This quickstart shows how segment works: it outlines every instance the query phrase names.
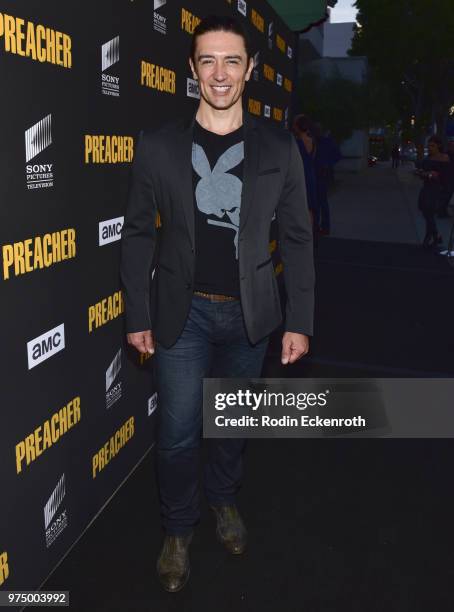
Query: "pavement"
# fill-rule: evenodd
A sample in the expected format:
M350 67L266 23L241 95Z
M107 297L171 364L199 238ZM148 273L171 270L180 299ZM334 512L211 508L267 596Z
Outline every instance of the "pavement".
M153 451L148 454L44 585L45 590L70 590L71 610L87 612L197 612L204 609L220 612L424 612L452 612L454 608L453 576L454 572L454 493L451 486L454 445L452 439L281 439L248 440L244 484L237 500L249 532L248 551L236 559L226 553L216 540L214 519L205 502L190 551L191 577L187 586L177 594L164 593L157 580L155 566L162 541ZM454 377L454 270L445 259L421 248L422 226L416 206L418 186L408 166L395 171L383 164L356 174L337 175L335 191L330 196L333 225L332 236L321 238L315 258L317 280L315 326L310 355L289 367L280 365L281 332L274 333L264 366L264 377ZM442 220L440 229L446 237L452 221Z
M333 230L331 236L337 238L415 244L421 244L425 234L425 222L417 207L418 194L421 187L421 179L414 175L414 163L405 163L394 171L388 162L379 162L376 166L368 168L357 174L349 173L336 174L335 188L330 197ZM437 219L437 226L446 246L452 227L453 219Z

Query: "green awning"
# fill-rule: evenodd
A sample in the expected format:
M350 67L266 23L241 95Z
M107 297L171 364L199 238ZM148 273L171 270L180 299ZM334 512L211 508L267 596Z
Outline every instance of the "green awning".
M334 6L338 0L268 0L269 3L292 31L301 31L307 29L313 24L325 19L327 12L327 6Z

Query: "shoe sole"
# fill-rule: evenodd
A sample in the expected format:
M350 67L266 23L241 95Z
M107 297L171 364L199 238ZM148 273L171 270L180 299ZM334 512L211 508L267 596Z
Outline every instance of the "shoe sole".
M237 551L233 551L227 548L227 547L218 530L216 530L216 535L218 540L224 547L227 552L232 555L238 556L244 553L247 547L247 545L244 546L241 550Z
M178 591L182 590L187 583L189 579L190 573L190 567L189 567L187 575L184 581L178 588L174 589L169 589L165 587L163 583L159 580L162 587L166 592L173 593L180 592ZM159 571L158 573L158 580L159 578Z

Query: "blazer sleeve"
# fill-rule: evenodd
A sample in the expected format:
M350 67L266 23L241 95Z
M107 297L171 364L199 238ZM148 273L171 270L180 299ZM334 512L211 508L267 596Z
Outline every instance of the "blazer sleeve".
M308 206L304 170L302 159L293 135L289 132L289 159L287 173L277 210L279 238L279 249L283 265L284 280L287 297L285 320L285 330L313 336L314 300L315 272L314 273L312 228Z
M142 130L139 135L133 162L131 174L128 200L122 232L120 274L125 301L126 325L127 333L142 331L151 329L150 304L150 279L151 269L156 243L156 230L155 223L157 207L152 182L150 170L152 166L151 152Z

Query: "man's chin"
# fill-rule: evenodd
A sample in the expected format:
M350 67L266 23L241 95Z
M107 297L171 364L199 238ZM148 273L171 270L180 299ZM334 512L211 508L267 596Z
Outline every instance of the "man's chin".
M238 101L239 97L234 98L224 99L215 98L204 96L202 95L203 99L208 105L217 110L226 110L232 107Z

